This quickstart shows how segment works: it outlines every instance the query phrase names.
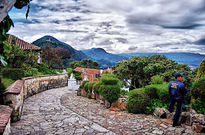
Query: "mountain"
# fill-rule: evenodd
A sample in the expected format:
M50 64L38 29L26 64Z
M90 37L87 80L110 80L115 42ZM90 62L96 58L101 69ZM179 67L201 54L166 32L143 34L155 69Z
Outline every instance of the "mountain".
M205 57L205 55L194 53L190 53L181 52L177 53L135 53L121 54L119 55L126 57L130 57L128 58L135 56L146 56L159 55L163 55L170 59L174 60L178 63L185 64L189 65L191 68L196 68Z
M128 59L128 57L123 56L116 54L107 53L104 49L100 48L91 48L93 49L81 50L81 51L89 57L89 58L94 60L98 62L101 67L105 68L113 66L117 62L124 59Z
M74 48L67 44L58 40L55 38L51 36L45 36L33 42L33 44L40 47L44 46L49 45L54 48L64 48L69 50L67 51L69 51L71 55L71 59L68 61L76 60L80 61L80 60L89 58L81 51L75 50Z

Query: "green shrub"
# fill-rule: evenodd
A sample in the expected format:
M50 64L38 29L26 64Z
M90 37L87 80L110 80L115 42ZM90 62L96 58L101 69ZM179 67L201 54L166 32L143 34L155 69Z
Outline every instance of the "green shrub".
M88 83L85 83L83 88L87 93L88 91L88 86L89 82L87 82Z
M23 64L22 67L23 72L24 70L24 75L25 77L36 76L41 75L41 73L37 71L39 70L36 68L34 68L29 65Z
M116 78L116 76L114 74L109 73L102 75L102 77L100 79L100 83L104 85L115 85L119 83L120 82L118 78Z
M90 94L91 93L87 93L86 97L87 95L87 98L91 99L92 98Z
M9 78L1 78L2 80L1 79L1 84L0 89L4 89L3 88L5 89L9 86L14 82L16 81Z
M157 86L157 94L159 98L162 102L163 103L169 103L169 97L168 84L166 83L162 84L155 85Z
M67 68L66 70L68 74L68 76L69 78L72 72L73 72L72 68Z
M196 80L200 79L201 77L205 76L205 59L203 59L200 64L198 68L197 77L196 75Z
M157 86L152 84L153 85L149 85L145 86L145 92L150 98L151 99L155 99L153 98L158 99L159 98L157 94Z
M91 93L93 89L93 86L95 82L89 82L88 85L88 89Z
M203 77L194 82L193 86L192 87L192 92L191 93L192 95L195 99L200 98L200 100L204 101L205 103L205 97L204 99L205 95L205 77Z
M94 84L93 87L94 93L95 93L99 94L100 82L98 82Z
M201 114L205 114L205 102L201 101L199 98L195 100L194 103L191 104L191 108L195 110L196 112Z
M149 104L146 108L151 112L153 112L155 108L159 108L158 107L160 108L163 107L167 108L167 104L163 104L161 100L157 99L151 99L149 102Z
M111 103L118 99L120 96L120 89L119 85L100 85L99 92L105 99Z
M125 96L128 94L128 91L126 91L122 89L120 91L120 95Z
M163 84L163 78L162 80L161 76L157 75L152 77L151 78L151 84Z
M81 85L80 84L80 88L84 88L84 85L90 81L83 81Z
M26 75L24 75L24 70L23 70L19 68L4 68L3 70L2 68L2 73L3 77L7 78L11 78L13 80L17 80L22 78Z
M129 113L136 113L134 114L141 113L146 113L146 108L149 103L149 98L147 94L145 92L143 88L139 88L141 89L136 89L129 92L128 95L127 101L127 105L126 107Z
M37 68L39 72L40 72L45 75L48 74L54 74L54 71L51 70L47 64L43 63L39 64L34 67Z
M74 78L77 80L82 80L81 73L81 72L73 70Z

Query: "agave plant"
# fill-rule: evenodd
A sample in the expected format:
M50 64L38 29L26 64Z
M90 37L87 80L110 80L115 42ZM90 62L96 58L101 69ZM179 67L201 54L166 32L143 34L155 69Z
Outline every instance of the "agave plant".
M4 66L8 65L7 64L7 63L4 59L4 57L0 55L0 63Z

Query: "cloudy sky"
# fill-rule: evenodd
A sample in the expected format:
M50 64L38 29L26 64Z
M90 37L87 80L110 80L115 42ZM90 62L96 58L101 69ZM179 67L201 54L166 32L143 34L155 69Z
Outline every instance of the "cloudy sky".
M32 42L46 35L50 35L63 42L66 42L74 48L79 50L100 47L111 53L123 53L146 52L189 52L205 54L205 0L174 0L170 1L164 0L150 0L146 1L142 0L65 0L33 0L31 3L31 7L28 19L26 21L25 17L26 7L22 10L12 9L9 14L14 21L15 27L11 29L9 33L13 34L23 39L28 42Z

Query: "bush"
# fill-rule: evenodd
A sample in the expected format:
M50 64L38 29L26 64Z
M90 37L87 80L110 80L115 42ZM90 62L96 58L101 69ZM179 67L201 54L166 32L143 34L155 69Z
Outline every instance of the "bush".
M151 84L163 84L163 78L162 80L161 76L157 75L152 77L151 78Z
M205 101L205 97L204 99L205 95L205 77L200 78L199 80L195 81L192 87L192 92L191 92L193 97L196 98L194 99L200 98L200 101L201 99L204 103Z
M87 95L87 98L91 99L92 98L90 94L91 93L87 93L86 97Z
M83 81L81 85L80 84L80 88L84 88L84 85L90 81Z
M120 91L120 95L125 96L128 94L128 91L126 91L122 89Z
M100 83L104 85L115 85L119 83L119 79L117 78L115 78L117 77L113 74L108 73L103 75L102 76L100 79Z
M50 69L48 65L44 63L42 63L35 66L35 68L37 68L39 72L40 72L45 75L48 74L53 74L54 72Z
M200 64L198 68L197 77L196 75L196 80L200 79L201 77L205 76L205 59L203 59Z
M26 75L24 75L24 70L23 70L19 68L4 68L3 70L2 68L2 73L3 77L10 78L13 80L17 80L22 78Z
M68 74L69 79L72 72L73 72L72 68L67 68L66 70Z
M82 80L81 73L81 72L73 70L74 78L77 80Z
M37 71L39 70L36 68L34 68L29 65L24 64L22 65L22 69L24 72L24 76L27 77L32 76L36 76L41 75L41 73Z
M88 86L89 82L88 82L84 84L84 87L83 87L86 92L88 92Z
M194 102L191 106L192 109L196 110L196 112L201 114L205 114L205 103L198 98L198 99L194 101Z
M95 82L89 82L88 85L88 89L91 93L93 89L93 86Z
M157 86L155 85L149 85L145 86L145 92L150 98L151 99L158 99L159 98L157 94Z
M128 95L127 101L127 105L126 107L129 113L136 113L134 114L141 113L146 113L146 108L149 103L149 98L147 94L145 92L143 88L139 88L141 89L136 89L129 92Z
M120 89L119 85L100 85L99 91L100 93L105 99L111 103L118 99L120 96Z
M149 102L149 104L146 108L151 112L153 112L155 108L159 108L158 107L160 108L163 107L167 108L167 104L163 104L161 100L157 99L151 99Z
M161 103L169 103L169 99L168 84L166 83L162 83L164 84L156 84L148 85L145 87L145 91L148 96L152 99L155 98L155 99L159 99L163 102Z
M98 82L94 84L93 87L94 93L100 94L99 93L100 83Z

